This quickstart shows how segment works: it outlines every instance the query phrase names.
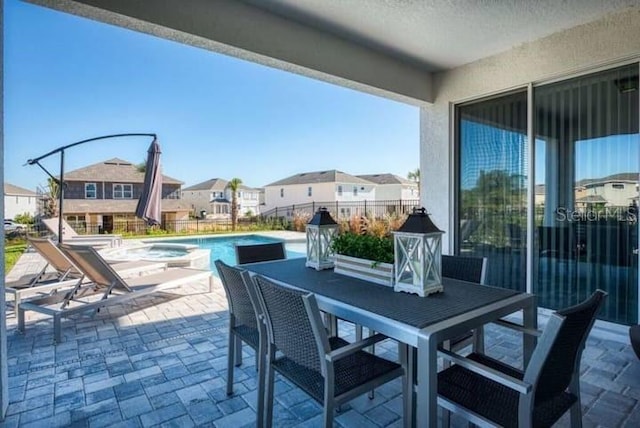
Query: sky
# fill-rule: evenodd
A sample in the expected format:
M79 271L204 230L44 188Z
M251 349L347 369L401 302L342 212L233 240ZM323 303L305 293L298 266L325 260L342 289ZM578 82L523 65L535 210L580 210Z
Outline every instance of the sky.
M297 173L333 169L353 174L393 173L404 177L419 166L419 108L212 52L14 0L5 0L4 21L4 178L6 182L33 190L46 183L46 174L36 166L24 166L27 160L76 141L110 134L140 132L157 134L162 151L163 173L184 182L186 187L212 178L239 178L248 186L259 187ZM74 147L65 152L65 172L116 157L135 163L144 162L149 138L124 138L106 140ZM41 163L55 175L59 174L59 157L55 154Z

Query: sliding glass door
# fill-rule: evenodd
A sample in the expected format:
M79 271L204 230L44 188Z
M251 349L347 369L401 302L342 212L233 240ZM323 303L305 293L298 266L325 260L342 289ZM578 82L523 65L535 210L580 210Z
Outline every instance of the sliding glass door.
M486 284L525 291L526 285L526 273L525 266L527 194L527 92L519 92L502 97L457 107L458 120L457 183L456 249L458 254L486 257L488 261Z
M610 293L599 318L623 324L638 323L638 216L640 159L638 63L601 72L534 87L529 103L526 90L476 102L456 106L455 253L488 257L487 284L526 291L527 275L541 307L559 309L580 302L598 287ZM526 242L528 214L533 216L533 242ZM526 272L526 251L532 251L532 272ZM533 119L533 135L528 136L528 112ZM533 142L533 159L529 158L528 142ZM529 194L534 204L529 210Z
M598 287L610 293L600 318L628 325L637 322L638 308L638 175L640 171L638 125L638 64L612 70L534 88L536 179L534 267L537 275L534 292L539 296L539 306L555 309L578 303Z

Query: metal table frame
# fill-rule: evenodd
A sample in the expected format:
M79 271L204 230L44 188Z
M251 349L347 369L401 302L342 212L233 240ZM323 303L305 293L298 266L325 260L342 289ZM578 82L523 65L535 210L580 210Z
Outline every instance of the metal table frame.
M405 402L409 407L411 418L415 413L415 420L405 421L404 426L437 427L437 358L438 344L447 339L451 339L465 332L515 312L522 310L524 328L537 329L537 308L535 296L527 293L520 293L457 316L441 320L423 328L419 328L326 296L316 292L316 299L321 310L343 319L365 326L400 342L399 351L400 360L407 362L407 379L416 379L417 386L407 381L404 392ZM253 273L258 273L287 286L296 286L268 273L269 266L287 261L276 261L243 266ZM523 335L525 367L536 344L536 338L529 335ZM414 405L417 400L421 403L418 407ZM444 281L445 291L448 282ZM345 281L352 279L345 276ZM255 269L259 264L261 268Z

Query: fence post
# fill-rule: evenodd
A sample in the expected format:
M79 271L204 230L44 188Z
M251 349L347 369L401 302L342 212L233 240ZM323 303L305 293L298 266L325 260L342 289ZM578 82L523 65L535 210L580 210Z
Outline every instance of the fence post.
M316 211L315 208L315 201L312 201L312 213L311 213L313 217L313 215Z
M339 209L338 204L339 204L337 200L336 199L335 206L335 212L336 218L339 218Z
M364 215L366 218L367 214L367 201L365 198L364 203Z

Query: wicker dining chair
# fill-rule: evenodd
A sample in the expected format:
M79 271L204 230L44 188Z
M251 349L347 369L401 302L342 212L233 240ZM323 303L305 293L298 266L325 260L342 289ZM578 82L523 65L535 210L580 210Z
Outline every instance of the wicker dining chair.
M233 391L234 365L239 367L242 363L242 342L246 343L255 351L258 374L258 411L262 412L264 389L264 360L266 353L266 338L260 308L253 305L254 299L250 298L249 289L254 287L249 273L242 269L229 266L220 260L216 260L215 263L228 300L229 316L229 329L227 375L227 395L231 395Z
M251 263L286 259L285 242L276 242L274 243L239 245L235 245L236 263L240 265Z
M482 257L463 256L453 255L442 255L442 277L475 283L481 285L485 285L487 259ZM474 352L483 352L484 327L480 327L466 332L455 338L444 342L443 347L448 350L454 351L458 351L472 344ZM445 367L448 367L449 363L445 361Z
M525 370L521 371L483 354L473 353L466 357L447 351L441 351L441 356L452 361L454 365L438 373L438 404L444 408L443 422L448 425L448 410L458 414L475 424L511 427L551 427L567 410L571 410L571 426L580 427L582 416L580 397L580 364L582 352L598 311L607 295L603 290L596 290L589 299L580 304L558 311L551 315Z
M266 413L258 415L258 421L268 427L272 425L273 412L274 370L279 373L308 394L324 407L324 427L332 427L334 414L336 407L374 388L399 377L405 381L405 369L402 365L363 351L367 346L387 338L378 334L352 344L338 337L329 337L323 324L321 315L314 295L279 285L258 275L253 277L256 291L256 295L264 315L268 340L265 373L266 391L264 407Z

